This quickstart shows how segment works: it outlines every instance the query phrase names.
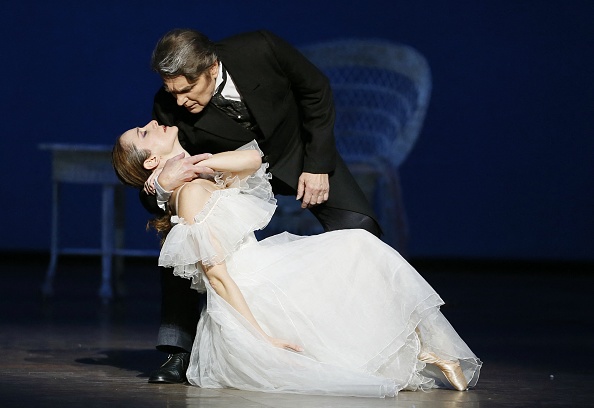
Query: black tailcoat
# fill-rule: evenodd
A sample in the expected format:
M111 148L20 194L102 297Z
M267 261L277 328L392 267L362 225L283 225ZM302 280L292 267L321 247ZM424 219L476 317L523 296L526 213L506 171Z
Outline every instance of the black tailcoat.
M179 127L180 144L191 154L210 153L233 150L256 138L264 154L264 160L269 163L273 189L278 194L295 194L299 177L303 171L313 173L326 173L330 175L330 197L326 205L368 215L376 219L369 204L337 152L333 131L335 116L332 95L328 80L325 75L292 46L269 32L258 31L234 36L216 43L217 55L231 77L258 127L257 131L253 132L242 127L213 105L207 105L201 113L193 114L176 104L176 100L162 88L155 95L153 117L161 124ZM285 183L282 190L276 179Z

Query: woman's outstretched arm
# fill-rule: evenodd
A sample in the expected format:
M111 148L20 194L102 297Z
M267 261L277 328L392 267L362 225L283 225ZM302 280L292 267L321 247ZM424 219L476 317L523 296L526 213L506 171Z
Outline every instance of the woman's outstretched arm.
M295 351L302 351L301 347L290 342L269 336L261 327L253 315L240 289L228 273L225 262L214 265L201 265L214 291L243 316L260 333L271 343L277 347L289 349ZM179 194L179 207L177 211L178 215L183 218L190 224L194 223L194 218L202 209L212 193L212 183L206 180L196 180L195 182L189 183L182 189L175 192ZM236 169L246 168L245 161L242 165L241 160L253 161L251 165L255 166L254 156L260 162L259 152L250 150L258 156L248 155L227 155L223 153L213 156L213 161L216 160L215 164L211 164L216 170L229 171L239 176L242 172ZM245 170L248 176L256 170ZM171 200L175 200L175 195ZM213 241L213 245L218 244Z
M226 301L235 309L261 334L271 343L277 347L284 348L299 352L304 350L300 346L287 341L269 336L261 327L253 315L243 296L242 292L227 271L226 264L222 263L210 267L202 266L205 272L210 284L218 295Z

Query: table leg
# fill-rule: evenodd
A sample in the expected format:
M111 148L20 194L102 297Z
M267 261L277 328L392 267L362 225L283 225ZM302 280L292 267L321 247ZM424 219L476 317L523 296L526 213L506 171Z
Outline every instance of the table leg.
M51 225L50 248L50 261L41 290L44 297L52 297L54 293L53 288L53 283L56 269L58 254L58 221L59 213L58 209L59 197L59 183L55 181L52 184L52 204Z
M105 304L112 299L113 295L111 280L112 261L114 246L114 185L104 184L102 192L102 238L101 242L102 254L102 281L99 291L99 295Z
M114 246L116 250L120 250L124 248L125 240L125 186L121 185L117 185L115 188L114 207L115 211L114 218ZM114 258L112 276L112 280L114 292L114 296L119 297L123 297L127 295L127 290L122 279L124 268L124 256L120 255L116 255Z

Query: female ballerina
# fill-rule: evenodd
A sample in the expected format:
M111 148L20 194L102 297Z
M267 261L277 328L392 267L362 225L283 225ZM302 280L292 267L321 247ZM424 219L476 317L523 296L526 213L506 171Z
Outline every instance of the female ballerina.
M426 281L395 250L365 230L341 230L305 237L284 233L257 242L254 231L265 227L273 215L276 205L260 149L255 141L237 150L213 155L199 164L213 170L212 177L192 181L175 190L168 204L170 214L158 227L166 234L159 259L159 265L173 268L174 274L190 279L193 289L207 293L207 304L199 321L187 375L189 383L207 388L229 387L254 391L373 397L395 396L400 390L447 388L463 391L476 384L482 364L456 332L439 310L442 300ZM113 149L114 168L122 181L140 189L152 172L162 167L169 158L186 152L178 142L176 127L164 127L153 121L143 127L131 129L120 136Z

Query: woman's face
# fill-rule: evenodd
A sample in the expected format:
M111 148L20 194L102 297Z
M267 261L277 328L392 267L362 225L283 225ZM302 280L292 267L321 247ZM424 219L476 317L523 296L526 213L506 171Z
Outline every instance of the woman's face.
M151 156L155 156L162 160L166 160L171 157L180 153L177 148L179 145L177 137L178 135L178 128L174 126L170 127L160 125L157 121L153 120L143 127L139 127L128 130L121 137L121 142L133 144L137 148L143 150L150 150Z

